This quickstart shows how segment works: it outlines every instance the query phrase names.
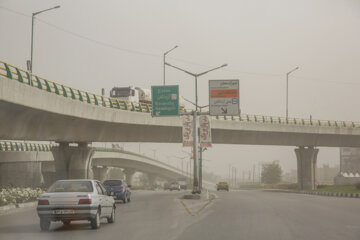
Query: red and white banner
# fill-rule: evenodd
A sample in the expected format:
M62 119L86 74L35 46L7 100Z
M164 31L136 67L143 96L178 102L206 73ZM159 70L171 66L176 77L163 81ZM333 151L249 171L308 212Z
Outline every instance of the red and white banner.
M193 125L193 116L189 115L186 115L182 117L183 119L183 127L182 131L183 141L183 147L192 147L194 143L193 140L193 130L194 126Z
M200 115L199 117L200 135L200 146L203 147L212 147L211 127L210 124L210 117L206 115Z

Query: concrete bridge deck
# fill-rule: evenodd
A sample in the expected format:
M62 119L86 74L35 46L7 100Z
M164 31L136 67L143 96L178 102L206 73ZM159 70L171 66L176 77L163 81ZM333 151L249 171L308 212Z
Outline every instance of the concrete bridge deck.
M182 122L180 117L153 118L149 113L115 109L91 104L79 101L49 92L0 76L0 139L69 142L155 142L178 143L182 142ZM288 122L280 118L260 117L253 116L249 118L245 116L228 120L218 119L212 119L212 136L214 144L243 144L266 145L301 146L352 147L360 147L360 128L358 123L335 122L326 124L326 122L316 121L309 123L301 120Z

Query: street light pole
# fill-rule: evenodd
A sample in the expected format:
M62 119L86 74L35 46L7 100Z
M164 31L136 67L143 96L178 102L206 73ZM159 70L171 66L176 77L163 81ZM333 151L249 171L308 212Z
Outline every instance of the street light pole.
M31 39L31 54L30 67L30 71L31 75L30 76L32 75L33 69L33 40L34 30L34 26L35 16L41 13L52 10L58 8L60 8L59 4L58 6L57 6L47 9L33 13L32 14L32 22Z
M210 72L227 66L227 64L224 64L218 67L213 68L201 73L196 74L183 69L165 62L164 64L168 66L172 67L194 77L195 79L195 105L196 109L193 113L194 120L193 118L194 128L194 143L193 147L194 153L193 152L194 162L194 180L193 193L201 193L201 187L202 189L201 183L199 186L199 182L202 183L202 180L199 181L198 177L203 175L198 173L203 171L202 170L202 147L200 147L200 157L199 170L197 169L198 167L198 139L197 122L198 100L198 83L197 79L201 76L206 74Z
M175 46L174 47L163 54L163 84L165 87L165 73L166 59L165 59L167 54L174 50L174 49L178 47L177 45Z
M299 69L299 67L297 67L295 68L286 74L286 120L288 120L288 83L289 75L293 72Z

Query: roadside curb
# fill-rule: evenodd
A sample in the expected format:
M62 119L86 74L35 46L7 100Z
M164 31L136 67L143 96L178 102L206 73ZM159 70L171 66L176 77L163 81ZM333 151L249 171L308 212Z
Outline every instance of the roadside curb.
M20 209L31 208L36 206L37 205L37 201L33 201L33 202L24 203L16 204L12 204L0 207L0 215L3 214L10 213L16 210Z
M333 197L337 197L354 198L360 198L360 193L348 193L330 192L321 192L303 191L284 190L282 189L263 189L263 191L274 192L292 193L301 194L315 195Z

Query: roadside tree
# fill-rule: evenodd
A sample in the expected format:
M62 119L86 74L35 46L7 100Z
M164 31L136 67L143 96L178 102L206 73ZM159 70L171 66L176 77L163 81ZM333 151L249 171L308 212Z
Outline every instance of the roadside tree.
M269 184L274 184L280 182L281 180L282 171L281 166L280 166L278 161L274 161L269 163L264 163L262 166L262 171L261 175L262 183Z

